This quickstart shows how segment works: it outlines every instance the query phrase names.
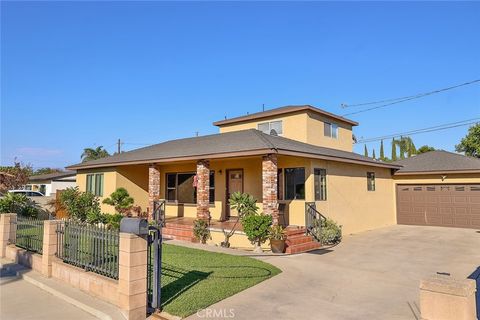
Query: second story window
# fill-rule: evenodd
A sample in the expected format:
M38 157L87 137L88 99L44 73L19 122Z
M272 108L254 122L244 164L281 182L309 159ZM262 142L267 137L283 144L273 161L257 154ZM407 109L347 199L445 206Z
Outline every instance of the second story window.
M324 125L324 136L330 137L336 139L338 138L338 126L337 124L325 122Z
M283 133L283 126L282 121L273 121L269 122L259 123L257 127L258 130L261 131L266 134L275 135L282 135Z

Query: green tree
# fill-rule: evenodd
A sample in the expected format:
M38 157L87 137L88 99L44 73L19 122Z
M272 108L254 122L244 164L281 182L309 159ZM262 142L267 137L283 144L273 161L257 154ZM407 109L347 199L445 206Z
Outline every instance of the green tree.
M392 150L391 153L391 159L392 161L396 161L397 159L396 147L396 143L394 138L392 138L391 149Z
M375 149L373 149L372 158L375 159L376 159Z
M400 153L400 158L404 160L405 156L410 157L415 154L417 153L417 151L412 139L409 136L405 137L401 136L399 140L393 140L394 144L399 147Z
M85 148L81 156L82 162L85 162L102 158L110 156L110 155L107 150L104 149L103 146L100 146L96 148Z
M366 144L364 146L364 156L367 157L368 157L368 150Z
M435 148L427 145L425 145L421 146L421 147L417 149L417 154L426 153L426 152L435 151Z
M380 160L383 160L381 161L385 160L384 148L383 141L384 140L381 140L380 151Z
M120 187L115 190L109 197L103 200L103 203L106 204L113 206L117 212L121 214L125 214L129 212L133 205L134 201L135 200L131 197L126 189L122 187Z
M98 197L92 194L87 192L83 192L79 191L78 186L74 188L68 188L63 191L60 196L60 201L61 205L66 211L69 217L82 221L86 221L87 216L98 215L100 212L100 205Z
M24 165L19 162L14 162L14 166L0 166L0 192L4 193L6 191L20 188L25 185L28 181L28 177L32 175L32 169L30 165Z
M53 173L62 172L62 170L57 168L43 167L45 168L40 168L34 171L32 175L34 176L36 175L40 175Z
M480 123L478 123L473 126L469 128L467 135L461 140L459 144L455 146L456 152L464 152L465 155L480 158Z

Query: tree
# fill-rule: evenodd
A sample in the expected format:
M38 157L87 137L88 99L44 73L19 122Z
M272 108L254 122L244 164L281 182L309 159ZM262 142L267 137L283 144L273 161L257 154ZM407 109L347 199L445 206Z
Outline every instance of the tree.
M396 143L394 138L392 138L391 148L392 150L391 155L391 159L392 161L396 161L397 159L396 147Z
M399 147L400 151L400 158L404 160L405 156L410 157L415 154L417 153L417 151L412 139L409 137L405 137L401 136L399 140L393 140L394 145Z
M85 162L102 158L110 156L110 155L107 150L104 149L103 146L100 146L96 148L86 148L84 149L82 154L81 155L82 162Z
M456 152L464 152L465 155L480 158L480 123L478 123L473 126L469 128L467 135L461 140L459 144L455 146Z
M373 149L372 158L375 159L376 159L375 149Z
M417 148L417 154L426 153L426 152L435 151L435 148L427 145L425 145L421 146L418 150Z
M14 189L18 189L22 187L28 183L28 178L32 173L32 169L30 165L23 165L19 162L14 162L14 166L4 166L0 167L0 192L5 192Z
M40 175L53 173L62 172L62 170L57 168L43 167L45 168L40 168L34 171L32 175L34 176L36 175Z
M380 160L384 161L385 160L384 149L383 140L381 140L380 151Z
M364 156L367 157L368 157L368 150L366 144L364 146Z
M124 188L120 187L115 190L109 197L103 200L103 203L106 204L113 206L117 212L124 215L128 213L132 207L134 202L134 199L129 195L128 191Z
M69 217L70 218L76 219L81 221L85 221L89 215L101 214L100 205L98 197L88 192L84 192L80 191L78 187L72 188L66 188L60 195L60 202L62 207L66 210Z

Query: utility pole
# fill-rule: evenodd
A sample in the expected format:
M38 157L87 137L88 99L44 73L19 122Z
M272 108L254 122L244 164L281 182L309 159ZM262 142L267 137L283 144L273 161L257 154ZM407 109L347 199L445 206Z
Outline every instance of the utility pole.
M121 150L121 141L122 140L118 139L117 144L117 153L120 154Z

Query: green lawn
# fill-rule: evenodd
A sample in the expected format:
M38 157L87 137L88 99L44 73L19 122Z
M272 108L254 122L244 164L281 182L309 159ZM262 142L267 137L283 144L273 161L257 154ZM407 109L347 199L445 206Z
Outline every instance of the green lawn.
M212 252L172 245L163 244L162 281L162 309L170 314L185 317L254 285L280 273L279 269L267 263L252 258Z

